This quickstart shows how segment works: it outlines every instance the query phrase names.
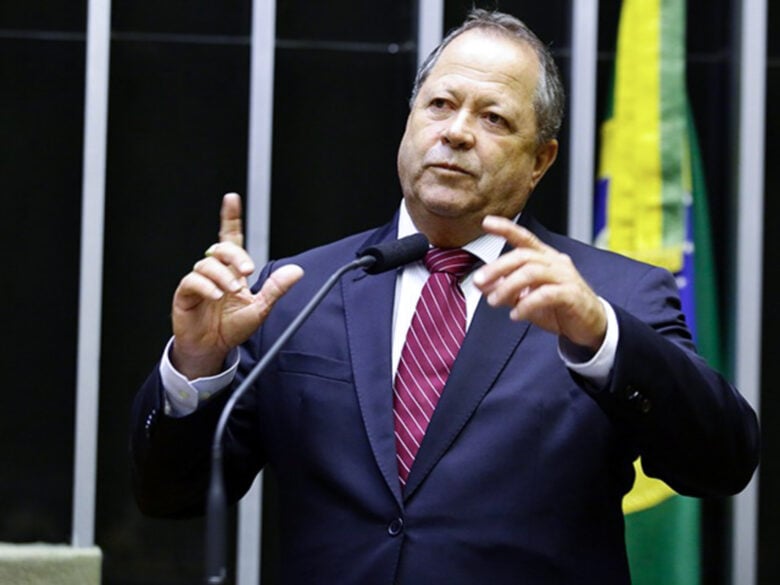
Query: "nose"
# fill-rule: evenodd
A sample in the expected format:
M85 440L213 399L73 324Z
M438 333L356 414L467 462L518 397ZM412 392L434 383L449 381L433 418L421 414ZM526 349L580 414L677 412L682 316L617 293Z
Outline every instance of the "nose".
M464 111L460 111L454 116L449 119L449 122L442 132L442 141L454 149L468 149L473 147L475 139L473 132L469 122L468 113Z

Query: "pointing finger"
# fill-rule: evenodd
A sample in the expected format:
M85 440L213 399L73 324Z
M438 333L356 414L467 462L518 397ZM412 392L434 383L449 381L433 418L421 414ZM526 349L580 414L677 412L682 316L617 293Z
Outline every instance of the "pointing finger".
M220 242L230 242L242 247L244 239L243 235L242 212L241 197L235 193L228 193L223 198L220 213L220 225L219 238Z
M545 251L549 248L543 243L533 234L525 228L504 217L489 215L483 219L482 226L486 232L503 237L511 245L517 248L529 248L540 251Z

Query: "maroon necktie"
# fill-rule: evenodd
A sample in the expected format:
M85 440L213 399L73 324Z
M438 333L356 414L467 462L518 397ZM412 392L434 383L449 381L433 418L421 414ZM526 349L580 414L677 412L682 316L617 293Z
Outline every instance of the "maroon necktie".
M444 249L432 248L426 255L424 261L430 275L423 288L414 313L401 354L394 385L394 414L397 455L400 482L404 487L413 462L465 335L466 323L466 307L465 298L458 284L460 279L469 271L476 261L476 257L461 249Z

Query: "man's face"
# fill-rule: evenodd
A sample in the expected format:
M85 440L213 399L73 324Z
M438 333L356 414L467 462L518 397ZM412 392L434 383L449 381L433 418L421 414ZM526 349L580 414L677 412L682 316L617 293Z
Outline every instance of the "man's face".
M538 73L538 62L534 51L524 44L495 33L475 29L458 36L446 47L421 88L410 113L398 153L398 172L407 207L417 227L439 246L459 246L480 235L481 219L489 213L512 218L522 209L531 191L558 154L556 140L537 147L533 99Z

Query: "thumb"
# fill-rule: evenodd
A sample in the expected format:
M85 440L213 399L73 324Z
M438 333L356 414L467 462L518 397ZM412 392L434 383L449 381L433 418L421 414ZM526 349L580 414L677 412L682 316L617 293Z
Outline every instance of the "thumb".
M289 264L276 269L268 278L264 283L260 290L255 296L255 301L258 305L260 313L262 319L264 319L278 300L289 291L291 287L303 277L304 273L303 269L299 266L294 264Z

